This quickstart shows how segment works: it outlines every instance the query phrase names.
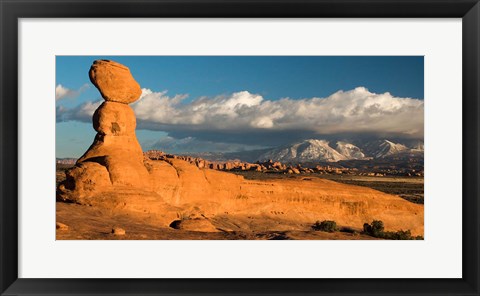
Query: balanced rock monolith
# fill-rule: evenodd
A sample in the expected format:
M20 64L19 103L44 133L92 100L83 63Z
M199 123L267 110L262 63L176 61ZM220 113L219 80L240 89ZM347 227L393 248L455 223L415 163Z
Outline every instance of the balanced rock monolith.
M149 174L143 162L143 152L135 134L136 122L134 111L128 104L137 100L141 94L140 86L133 78L128 68L118 63L106 60L98 60L93 63L89 72L90 80L97 88L105 100L93 114L93 126L97 133L92 145L77 161L75 167L67 172L66 181L59 186L58 195L61 200L79 201L82 199L106 190L111 190L113 186L131 186L143 188L149 188Z

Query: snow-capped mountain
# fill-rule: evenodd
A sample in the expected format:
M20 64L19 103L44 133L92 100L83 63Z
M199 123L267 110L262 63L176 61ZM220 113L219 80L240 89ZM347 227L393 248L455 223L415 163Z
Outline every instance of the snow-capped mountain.
M424 142L418 142L416 143L412 146L412 148L413 150L418 151L424 151Z
M344 156L348 159L364 159L366 155L362 152L360 148L350 143L348 143L343 141L339 141L337 142L336 151L338 152Z
M402 144L392 142L388 140L379 140L377 141L370 142L365 145L364 150L367 155L376 158L382 158L411 150L408 147Z
M372 141L358 146L346 141L337 141L334 149L329 141L317 139L310 139L273 149L262 154L258 159L259 161L272 160L287 163L298 162L296 163L307 162L337 162L343 160L351 160L376 159L384 158L411 153L419 155L420 152L423 156L423 142L418 142L408 146L400 143L396 143L385 139Z
M312 161L335 162L348 159L348 158L329 146L329 142L324 140L309 139L301 142L298 142L291 145L271 150L265 153L258 158L261 161L272 159L272 160L286 163L293 162L308 162Z

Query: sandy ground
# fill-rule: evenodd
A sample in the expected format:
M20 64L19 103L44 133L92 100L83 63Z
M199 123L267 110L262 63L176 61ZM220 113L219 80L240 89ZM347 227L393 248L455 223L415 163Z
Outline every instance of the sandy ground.
M276 217L245 215L241 216L223 215L218 215L208 220L219 232L208 232L173 229L163 224L160 226L138 215L130 215L128 212L63 202L56 202L56 209L57 222L68 225L68 229L57 229L57 240L290 240L365 240L376 239L370 236L360 234L362 229L354 229L356 233L337 232L329 233L318 231L313 231L310 224L291 225L280 217ZM242 172L241 175L250 180L263 180L282 179L286 182L325 179L374 189L399 196L398 191L405 193L412 189L416 195L421 189L423 204L423 178L399 177L338 176L323 176L315 174L301 175L289 175L269 174L250 172ZM112 229L117 227L124 229L126 233L122 235L112 234ZM60 168L57 172L57 183L65 178L65 173ZM335 184L335 182L325 181L325 186ZM360 187L353 186L349 189L358 191ZM275 228L278 231L270 231Z
M420 204L424 204L424 177L386 176L381 177L371 176L349 175L323 174L307 174L297 175L271 174L247 171L236 171L232 173L241 175L248 179L257 180L280 179L291 179L314 178L326 179L345 184L360 186L371 188L382 192L399 196L411 202Z
M260 232L240 232L236 231L204 232L189 231L158 227L151 225L146 221L136 219L124 214L107 214L99 210L92 207L85 206L60 202L56 202L57 223L58 222L68 225L68 230L56 229L56 236L57 240L290 240L370 240L376 238L360 234L353 234L340 232L332 233L308 230L304 231L284 231L274 232L270 231ZM116 235L112 234L112 230L115 226L126 230L125 235Z

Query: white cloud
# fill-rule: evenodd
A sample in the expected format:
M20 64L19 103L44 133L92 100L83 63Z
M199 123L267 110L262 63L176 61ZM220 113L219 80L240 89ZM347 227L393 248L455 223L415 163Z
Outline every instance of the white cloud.
M57 106L56 111L56 122L73 121L92 122L92 117L95 111L103 102L103 100L93 102L87 102L70 109L63 106Z
M304 130L313 131L321 134L366 132L371 133L392 133L423 136L424 108L424 101L416 99L393 97L390 93L378 94L372 93L362 86L350 91L339 91L325 98L313 98L297 100L286 98L274 101L266 100L260 95L252 94L247 91L238 92L228 96L204 97L195 100L189 103L183 103L186 95L179 95L172 97L167 96L166 92L153 92L145 88L141 99L132 105L137 115L138 119L149 123L149 126L156 126L160 129L166 129L170 126L181 125L184 129L205 130L238 130L265 129L277 131L286 130Z
M213 97L201 97L192 101L186 102L187 95L168 96L166 92L155 92L144 88L140 99L131 105L134 110L141 127L155 130L192 132L195 137L194 132L235 132L246 134L250 132L267 132L304 131L319 134L352 133L370 133L393 134L417 137L423 137L424 109L424 100L394 97L389 93L378 94L372 93L362 86L349 91L339 91L325 98L308 98L299 100L287 98L273 101L264 99L262 96L244 91L231 94ZM72 109L62 109L63 120L86 120L92 114L98 103L87 103Z
M66 98L75 98L79 96L82 92L89 88L89 84L85 84L78 89L74 90L67 88L60 84L58 84L55 89L55 97L56 101Z

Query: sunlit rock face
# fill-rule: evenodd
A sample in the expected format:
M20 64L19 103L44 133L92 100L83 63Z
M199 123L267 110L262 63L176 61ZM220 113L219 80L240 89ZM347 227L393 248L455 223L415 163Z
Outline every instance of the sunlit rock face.
M141 92L139 84L135 81L127 67L112 61L100 60L93 63L89 72L92 83L97 87L105 101L95 112L93 116L93 126L97 133L92 145L77 162L75 167L67 172L67 180L59 189L60 198L79 202L84 198L90 197L105 190L112 190L112 186L128 186L148 188L150 184L149 175L143 161L143 153L135 134L136 122L134 111L128 104L137 100L140 96Z
M89 73L90 80L97 88L100 92L103 98L107 101L128 104L135 102L141 96L141 89L139 84L135 80L131 74L129 68L113 61L105 60L96 60L91 67Z

